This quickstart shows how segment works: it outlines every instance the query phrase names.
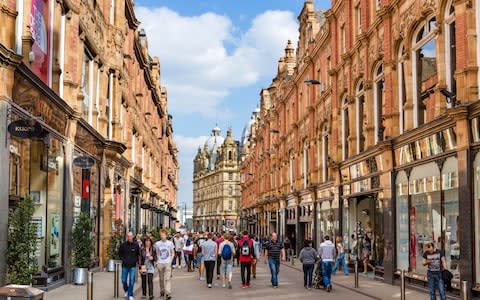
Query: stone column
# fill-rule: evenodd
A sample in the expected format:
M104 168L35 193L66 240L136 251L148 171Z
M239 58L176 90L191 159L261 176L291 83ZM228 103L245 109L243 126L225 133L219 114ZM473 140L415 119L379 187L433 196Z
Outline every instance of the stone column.
M6 100L2 99L0 102L0 158L3 163L0 166L0 174L9 174L9 143L7 129L9 119L10 103ZM0 183L0 199L4 199L0 203L0 253L4 254L7 252L8 234L8 230L9 194L9 176L2 176ZM6 284L7 263L5 255L0 255L0 287Z

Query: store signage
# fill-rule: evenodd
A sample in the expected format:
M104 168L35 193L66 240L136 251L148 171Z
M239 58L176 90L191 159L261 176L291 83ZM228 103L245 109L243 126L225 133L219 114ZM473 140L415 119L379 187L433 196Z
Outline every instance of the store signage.
M42 127L41 126L38 122L34 121L26 120L18 120L9 124L7 129L10 134L16 137L28 139L39 136L40 135L42 131Z
M50 65L51 61L51 39L52 29L50 21L51 21L51 13L50 4L53 0L32 0L30 15L30 29L33 40L32 50L33 54L33 60L31 64L31 69L44 83L49 84L51 77Z
M92 157L86 156L78 156L80 157L76 157L73 161L73 164L78 167L84 169L88 169L92 167L95 163L95 161Z

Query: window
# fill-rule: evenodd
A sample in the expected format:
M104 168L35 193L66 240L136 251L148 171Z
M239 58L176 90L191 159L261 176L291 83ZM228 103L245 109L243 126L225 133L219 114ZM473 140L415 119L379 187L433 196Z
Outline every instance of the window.
M348 141L350 133L349 122L349 115L348 98L345 96L342 102L342 115L341 119L342 125L341 123L342 133L342 159L344 160L347 158L349 150L349 143Z
M382 9L381 8L381 0L374 0L375 2L375 6L376 10Z
M133 165L135 164L136 160L136 131L135 128L132 132L132 139L131 143L132 143L131 147L132 161Z
M364 151L365 140L364 133L364 121L365 123L364 112L365 94L363 81L360 81L357 86L356 93L356 133L357 139L356 137L357 154Z
M115 21L115 0L111 0L110 9L110 24L113 25L114 25Z
M340 30L340 48L341 52L340 53L342 54L346 52L346 40L345 25L341 25Z
M456 64L456 42L455 35L456 31L455 24L455 12L453 4L451 2L447 6L447 10L445 16L445 40L446 78L447 87L449 91L456 95L456 82L455 78ZM452 103L448 103L447 106L452 107Z
M433 117L432 115L433 111L428 111L429 106L433 108L435 101L433 94L434 89L437 85L438 81L437 73L436 42L436 19L434 17L423 23L414 36L413 47L413 60L412 58L414 79L413 82L413 105L414 109L413 114L414 128L420 126Z
M106 102L106 106L105 111L107 119L107 136L109 140L112 140L112 125L113 119L112 115L113 89L113 74L109 72L108 78L107 97Z
M399 104L399 133L402 134L404 133L406 126L405 122L406 118L405 113L405 108L407 100L406 93L406 88L404 58L406 53L405 51L405 47L402 45L400 48L398 56L398 92L399 98L398 96Z
M233 211L233 201L231 200L229 200L228 205L228 209L229 211Z
M303 166L304 172L304 188L307 188L308 184L309 184L308 179L308 142L306 141L304 142L303 155L304 160L303 158L304 168Z
M329 147L328 142L329 144L328 129L326 125L323 130L322 137L322 181L325 182L328 180L328 151Z
M360 3L355 7L356 25L357 29L357 33L360 34L362 33L362 28L361 11L361 7Z
M228 159L229 161L233 160L233 155L232 151L229 151L228 154Z
M290 191L293 191L294 189L294 158L292 154L290 154L289 167L289 175Z
M384 75L383 66L381 63L377 68L375 72L374 83L374 112L375 144L379 142L384 140L383 112L383 103L384 81Z
M83 98L82 105L82 112L83 116L87 121L90 125L92 122L92 107L93 103L92 99L93 95L93 58L89 51L86 48L84 51L82 65L81 90Z
M228 179L229 181L233 181L233 173L231 172L229 173L228 174Z

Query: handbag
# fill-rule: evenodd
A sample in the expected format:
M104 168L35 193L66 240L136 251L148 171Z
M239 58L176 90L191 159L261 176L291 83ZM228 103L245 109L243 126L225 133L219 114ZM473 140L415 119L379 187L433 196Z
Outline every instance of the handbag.
M140 268L140 273L144 274L147 273L147 269L146 265L141 265Z

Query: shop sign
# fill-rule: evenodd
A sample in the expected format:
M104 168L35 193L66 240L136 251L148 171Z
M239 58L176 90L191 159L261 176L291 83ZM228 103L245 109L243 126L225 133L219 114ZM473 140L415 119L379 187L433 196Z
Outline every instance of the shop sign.
M32 70L44 83L48 84L51 78L49 69L50 67L51 59L50 46L52 29L50 25L51 15L50 6L51 0L33 0L32 2L30 14L30 29L33 39L32 51L34 55L31 68Z
M41 126L38 122L34 121L26 120L18 120L9 124L7 129L10 134L16 137L27 139L33 138L38 136L40 135L42 131L42 127Z
M88 156L78 156L80 157L76 157L73 161L73 164L78 167L83 169L87 169L91 168L95 164L95 160L92 157Z

